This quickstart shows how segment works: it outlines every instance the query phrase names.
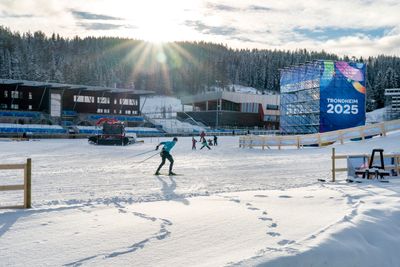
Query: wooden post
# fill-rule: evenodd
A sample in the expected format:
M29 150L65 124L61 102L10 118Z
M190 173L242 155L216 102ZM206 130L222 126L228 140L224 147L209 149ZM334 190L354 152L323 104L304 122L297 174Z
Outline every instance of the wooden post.
M332 148L332 182L335 182L335 148Z
M340 130L339 132L340 142L343 146L344 143L343 136L343 131Z
M365 136L364 129L363 126L360 130L360 134L363 141L365 140Z
M297 136L297 149L300 149L300 136Z
M321 136L319 132L318 135L318 146L321 147Z
M27 161L24 171L24 208L31 208L31 158L28 158Z
M381 125L382 135L385 136L386 136L385 125L385 123L382 123Z
M278 137L278 148L280 151L281 147L281 139L282 138Z

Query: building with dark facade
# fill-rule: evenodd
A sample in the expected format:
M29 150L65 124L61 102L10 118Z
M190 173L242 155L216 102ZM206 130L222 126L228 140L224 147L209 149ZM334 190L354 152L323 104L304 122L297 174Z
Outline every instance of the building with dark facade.
M386 101L385 99L386 112L385 117L386 115L386 120L390 120L399 119L400 117L400 88L391 88L389 89L385 89L385 93Z
M140 96L143 95L153 94L153 92L141 90L112 88L107 87L65 84L19 80L0 79L0 116L3 122L18 123L18 121L12 121L12 117L20 117L19 120L24 120L23 123L38 123L37 120L47 118L53 122L64 125L73 124L85 124L90 125L99 118L104 117L113 117L131 124L145 120L141 117L140 106Z
M257 127L274 130L279 128L279 103L280 99L278 94L257 94L222 91L217 92L210 92L181 98L182 105L191 105L194 111L178 113L178 116L184 118L188 116L199 122L212 127Z

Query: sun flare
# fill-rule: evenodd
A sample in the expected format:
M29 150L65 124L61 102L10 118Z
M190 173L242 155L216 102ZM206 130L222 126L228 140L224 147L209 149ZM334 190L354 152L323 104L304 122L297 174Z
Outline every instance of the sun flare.
M132 1L132 5L124 10L126 16L134 27L131 29L127 29L127 31L134 32L135 36L150 42L157 43L169 42L178 39L184 39L187 34L183 23L193 17L193 12L196 12L199 1L195 0L191 1L176 0L164 1L147 0L149 1ZM127 10L131 10L131 12L127 14Z

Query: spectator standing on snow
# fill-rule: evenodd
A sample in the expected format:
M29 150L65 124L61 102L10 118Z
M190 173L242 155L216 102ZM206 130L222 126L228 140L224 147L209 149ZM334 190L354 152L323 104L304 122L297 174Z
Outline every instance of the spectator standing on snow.
M160 155L162 159L162 161L159 166L155 174L155 175L159 175L160 174L160 170L165 163L165 161L167 158L170 163L169 170L169 175L176 175L176 174L172 172L173 165L174 161L172 156L170 153L170 151L175 145L178 140L177 137L174 137L172 141L167 141L159 143L156 147L156 150L158 150L160 145L163 145L162 151L161 151Z
M214 144L214 146L217 146L218 144L217 139L218 139L216 135L215 134L213 138Z
M201 146L200 150L204 148L205 147L206 147L210 150L211 149L207 143L207 140L204 138L202 142L202 148Z
M196 150L196 143L198 142L193 136L192 138L192 150Z

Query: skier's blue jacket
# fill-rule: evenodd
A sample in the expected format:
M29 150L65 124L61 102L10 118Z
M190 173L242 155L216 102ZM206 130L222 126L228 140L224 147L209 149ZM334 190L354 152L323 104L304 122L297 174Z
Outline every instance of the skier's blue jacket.
M171 152L170 151L174 146L177 143L174 141L164 141L166 142L161 142L160 145L163 145L163 150L167 152Z

